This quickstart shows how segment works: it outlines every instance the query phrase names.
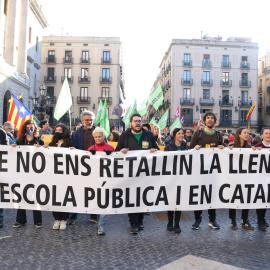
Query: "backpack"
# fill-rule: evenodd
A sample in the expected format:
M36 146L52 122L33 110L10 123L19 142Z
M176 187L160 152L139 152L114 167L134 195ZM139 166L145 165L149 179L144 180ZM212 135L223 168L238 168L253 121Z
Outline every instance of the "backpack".
M222 145L223 144L222 140L222 136L219 131L216 131L216 133L218 141L218 145ZM201 129L199 129L197 135L197 141L201 140L202 138L202 134L203 130Z

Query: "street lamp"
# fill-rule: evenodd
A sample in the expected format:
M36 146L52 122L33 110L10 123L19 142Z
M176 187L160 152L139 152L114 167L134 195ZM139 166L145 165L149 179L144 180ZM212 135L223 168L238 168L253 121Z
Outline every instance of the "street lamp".
M49 96L47 96L46 89L44 85L43 85L39 88L40 92L40 95L41 96L37 97L37 93L35 91L33 97L30 97L31 100L32 98L33 106L34 106L33 111L33 113L34 115L37 110L38 112L39 110L40 114L45 114L50 107L51 103L51 97ZM41 106L38 106L38 102L39 104Z

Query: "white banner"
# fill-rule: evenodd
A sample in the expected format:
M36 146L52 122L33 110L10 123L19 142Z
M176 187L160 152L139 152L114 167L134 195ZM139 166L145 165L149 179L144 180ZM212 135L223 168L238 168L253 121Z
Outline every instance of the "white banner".
M47 148L28 146L0 146L0 183L1 189L0 208L14 208L81 213L106 214L114 214L138 212L148 212L172 210L202 210L212 208L236 208L243 209L270 208L270 162L268 150L234 149L205 149L185 151L169 152L129 151L128 154L114 153L108 156L102 152L97 152L95 156L85 151L51 147Z

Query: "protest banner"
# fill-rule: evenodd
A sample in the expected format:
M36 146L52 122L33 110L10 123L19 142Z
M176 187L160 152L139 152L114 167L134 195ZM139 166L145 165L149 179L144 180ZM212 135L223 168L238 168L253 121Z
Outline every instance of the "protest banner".
M15 208L82 213L112 214L155 211L178 210L200 210L214 208L256 209L270 207L270 154L268 150L234 149L206 149L183 151L156 152L152 153L148 151L129 151L126 155L120 152L109 155L100 151L93 155L86 151L54 147L49 148L28 146L13 147L7 146L1 146L0 155L0 208Z

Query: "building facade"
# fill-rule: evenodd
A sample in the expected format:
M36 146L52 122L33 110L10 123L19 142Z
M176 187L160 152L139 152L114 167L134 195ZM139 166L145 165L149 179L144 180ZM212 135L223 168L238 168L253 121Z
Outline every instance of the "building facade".
M177 108L180 107L180 116L184 115L184 124L191 127L201 118L201 114L208 112L214 112L218 117L220 129L227 129L235 130L236 127L248 125L245 117L254 101L257 103L258 43L252 43L249 38L230 38L223 42L221 37L213 38L207 37L202 39L174 39L162 60L160 66L160 72L153 86L152 92L158 84L161 84L164 94L164 103L156 113L150 105L148 116L150 120L154 116L159 119L168 107L170 109L170 121L172 121ZM252 128L257 128L258 123L257 118L257 111L254 111L250 119Z
M33 109L31 97L35 91L39 93L40 79L41 55L41 43L42 31L48 24L46 19L37 0L0 0L0 112L0 125L8 119L9 102L12 93L17 96L23 93L21 101L31 110Z
M113 108L119 104L123 103L124 95L124 79L122 59L121 43L120 38L94 37L51 36L43 37L42 52L41 79L47 89L47 94L52 98L49 122L55 123L53 116L56 103L65 77L67 77L73 99L71 110L71 115L72 125L80 121L80 113L85 110L92 110L96 115L100 101L105 101L105 97L107 98L108 112L111 125L115 123L118 125L120 120L119 116L112 114ZM60 120L63 122L68 122L68 113Z
M265 56L259 59L258 78L258 117L259 123L261 127L265 126L269 127L270 125L270 50L268 50Z

